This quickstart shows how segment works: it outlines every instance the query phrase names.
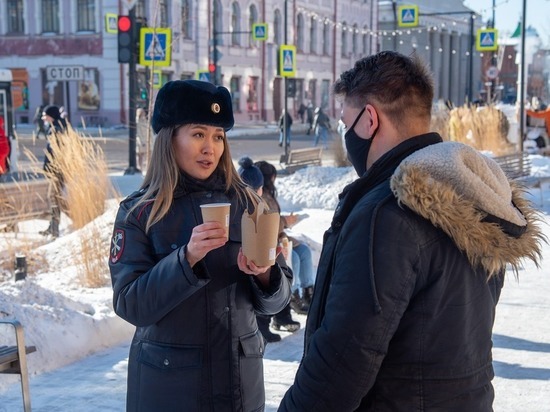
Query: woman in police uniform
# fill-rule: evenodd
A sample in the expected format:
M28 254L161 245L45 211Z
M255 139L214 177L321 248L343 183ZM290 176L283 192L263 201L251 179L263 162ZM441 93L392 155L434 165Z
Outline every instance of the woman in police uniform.
M114 293L114 309L119 316L136 326L129 357L127 411L262 411L264 407L263 359L264 341L257 326L255 313L274 314L284 308L290 297L291 273L280 256L272 267L259 267L244 257L241 250L241 218L244 210L255 205L259 199L242 181L232 163L225 132L234 125L230 94L227 89L205 82L187 80L169 82L158 92L151 124L156 136L151 162L141 188L121 203L114 227L109 262ZM214 222L203 223L199 205L218 202L231 202L229 241L221 224Z

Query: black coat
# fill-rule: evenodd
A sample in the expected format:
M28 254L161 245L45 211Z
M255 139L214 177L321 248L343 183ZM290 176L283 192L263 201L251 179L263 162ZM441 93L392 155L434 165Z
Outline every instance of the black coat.
M307 320L304 355L293 385L286 394L279 411L407 411L491 411L494 394L491 382L493 376L491 340L495 309L503 282L502 273L488 280L486 270L480 266L474 266L448 235L429 221L398 202L390 187L390 178L402 160L416 150L440 142L439 135L429 134L406 141L379 159L367 173L344 190L330 228L325 234L316 280L315 291Z
M290 298L291 272L277 263L271 268L271 283L268 291L263 291L255 279L238 270L237 256L241 243L241 218L243 211L235 197L230 198L222 192L211 191L178 195L166 216L145 234L145 223L150 212L151 203L126 218L128 210L141 195L140 191L121 203L115 223L110 263L110 267L114 292L114 309L119 316L136 326L129 357L128 378L127 411L262 411L265 400L263 374L264 339L258 330L255 313L275 314L285 307ZM199 204L228 201L232 203L228 244L210 252L191 269L185 257L185 246L194 227L202 222Z

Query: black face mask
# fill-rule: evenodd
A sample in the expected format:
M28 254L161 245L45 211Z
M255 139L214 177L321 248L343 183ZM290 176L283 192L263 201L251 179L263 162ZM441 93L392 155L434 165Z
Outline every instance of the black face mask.
M365 106L358 115L349 130L344 135L348 158L359 176L361 176L366 172L367 166L366 168L367 157L373 140L378 130L378 127L369 139L365 139L358 136L354 130L354 128L360 119L366 108Z

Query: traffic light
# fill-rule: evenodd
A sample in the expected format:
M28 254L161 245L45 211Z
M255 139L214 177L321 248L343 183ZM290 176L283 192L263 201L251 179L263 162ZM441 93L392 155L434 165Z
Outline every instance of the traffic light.
M208 71L211 73L215 73L216 69L216 64L212 63L209 63L208 67Z
M128 63L131 61L133 50L134 45L132 21L130 17L126 15L118 16L118 34L117 38L118 44L118 63Z
M286 79L287 83L287 97L291 97L292 98L296 97L296 79L292 78L288 78Z

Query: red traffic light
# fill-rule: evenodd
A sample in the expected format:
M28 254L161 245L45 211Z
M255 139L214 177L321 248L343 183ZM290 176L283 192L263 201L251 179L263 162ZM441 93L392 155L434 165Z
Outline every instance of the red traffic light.
M216 70L216 65L212 63L211 62L208 66L208 69L210 73L214 73Z
M129 16L119 16L118 19L118 30L124 32L126 32L130 30L131 26L131 20Z

